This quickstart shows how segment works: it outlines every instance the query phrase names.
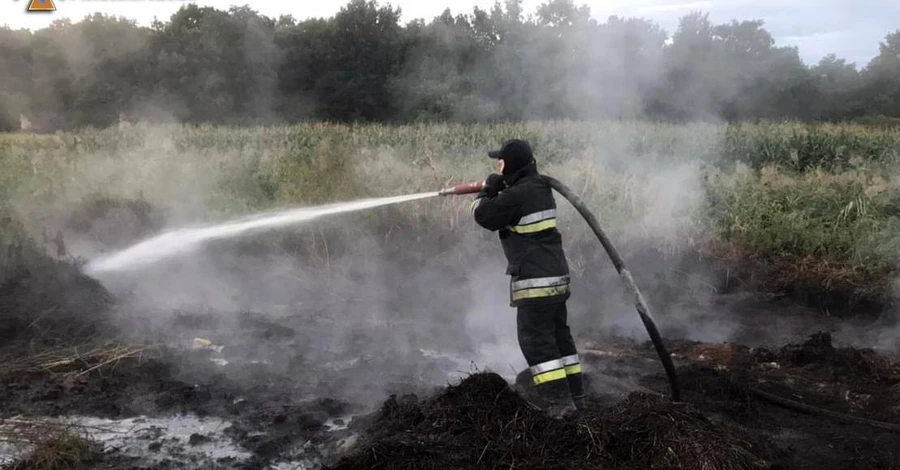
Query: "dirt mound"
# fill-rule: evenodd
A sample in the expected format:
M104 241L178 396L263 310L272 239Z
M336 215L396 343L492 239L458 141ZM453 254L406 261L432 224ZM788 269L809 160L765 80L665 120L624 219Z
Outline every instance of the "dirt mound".
M766 468L761 445L740 429L730 425L713 423L690 405L674 403L660 396L637 392L632 394L623 402L603 414L610 437L606 450L620 463L629 468L700 468L733 469Z
M761 367L769 361L778 368L760 367L757 373L760 377L761 389L782 397L799 398L808 404L833 411L895 424L900 416L900 409L897 405L900 400L900 361L893 357L882 355L871 349L858 349L850 347L834 347L830 333L818 333L811 336L804 343L784 346L776 352L761 350L755 352Z
M821 332L811 336L803 344L783 346L775 359L825 375L830 375L834 380L843 381L851 381L855 379L871 383L886 384L893 384L900 383L900 363L869 349L857 349L848 347L840 348L835 348L832 343L832 336L826 332ZM757 353L765 355L765 350Z
M17 340L39 341L48 343L67 342L94 335L104 330L107 308L112 304L112 298L101 284L85 275L73 264L53 259L29 245L6 246L9 256L4 258L0 271L0 342L7 343Z
M106 314L113 298L100 283L82 273L76 264L55 259L45 253L27 234L24 227L12 211L0 203L0 349L16 342L29 342L31 348L38 343L55 345L59 343L75 344L90 336L107 331Z
M572 419L556 420L534 409L498 375L491 373L477 373L432 398L420 402L414 396L392 397L386 401L356 454L341 459L332 469L483 468L562 469L623 468L760 468L763 462L759 448L737 429L714 424L689 405L672 403L661 397L637 393L613 408L593 408Z

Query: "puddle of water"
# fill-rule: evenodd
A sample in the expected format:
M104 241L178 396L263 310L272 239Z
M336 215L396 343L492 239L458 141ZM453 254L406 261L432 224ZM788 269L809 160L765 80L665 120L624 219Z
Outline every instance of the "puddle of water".
M337 431L347 429L347 428L352 420L357 415L351 414L347 414L347 415L335 417L329 419L324 423L327 428L329 432Z
M73 426L101 445L104 452L117 452L129 457L137 458L142 465L155 465L167 460L175 463L189 465L220 463L226 468L238 466L253 455L240 447L224 433L231 423L214 417L198 417L194 415L180 415L167 417L141 417L116 420L93 417L77 416L62 419L58 422ZM284 461L272 464L269 468L287 470L314 470L322 467L320 452L312 442L306 441L284 455ZM0 442L0 466L11 463L29 451L26 447ZM357 414L347 414L329 419L325 424L330 433L345 430ZM265 432L260 431L249 434L264 436Z
M273 470L314 470L318 468L317 465L304 462L282 462L275 464L270 464L269 468Z
M29 450L27 447L14 445L6 442L0 442L0 466L5 466L12 463L20 457L26 454Z
M117 451L129 457L134 457L151 464L167 459L181 462L216 461L220 459L231 459L242 462L253 455L238 447L224 432L232 423L211 417L202 418L190 415L181 416L152 418L143 417L115 420L92 417L77 416L61 419L59 423L71 425L101 445L104 452ZM0 442L0 465L9 463L31 450L26 446L16 446L6 443Z
M232 423L215 418L184 415L165 418L154 418L142 417L119 420L114 420L91 417L74 417L67 420L73 424L84 427L89 436L104 446L104 451L116 450L126 455L156 462L165 459L190 461L229 458L243 461L253 455L240 449L231 439L223 433Z

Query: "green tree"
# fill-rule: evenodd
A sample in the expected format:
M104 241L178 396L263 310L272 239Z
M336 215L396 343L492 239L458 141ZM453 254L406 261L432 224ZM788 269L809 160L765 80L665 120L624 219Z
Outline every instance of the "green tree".
M406 52L401 39L402 28L399 24L400 10L386 6L382 7L372 0L353 0L336 14L322 31L323 36L321 45L324 53L316 63L312 91L317 101L323 117L330 119L353 120L389 120L395 116L395 106L390 95L390 82L402 65L402 60Z
M273 110L277 89L277 69L281 56L275 45L275 22L245 7L232 7L227 12L191 4L181 8L167 23L156 22L150 48L153 63L152 72L147 88L150 101L163 100L173 107L175 117L195 122L239 122L267 118Z
M816 101L816 115L824 119L837 119L855 115L859 104L855 101L862 85L860 72L855 65L837 57L833 54L829 54L821 59L817 65L811 68L810 73L814 81L818 97Z
M715 37L714 26L706 13L694 12L681 18L678 27L673 35L671 45L667 48L662 65L666 72L666 77L651 107L655 115L681 120L713 117L717 118L723 114L722 101L735 95L734 73L726 59L722 45Z
M796 48L779 47L759 19L713 24L706 13L694 12L681 18L672 38L656 24L644 19L611 17L601 23L592 17L590 9L571 0L547 0L526 17L522 0L495 1L492 8L454 14L448 9L436 18L399 24L400 10L373 0L350 0L334 17L299 21L289 16L270 19L245 6L222 10L190 4L146 29L125 18L91 15L78 22L63 20L35 32L0 28L0 130L16 130L20 114L45 130L114 124L121 112L140 118L173 118L180 121L228 123L308 119L403 121L422 119L485 120L632 118L743 120L765 118L838 119L873 114L900 116L900 30L885 36L878 56L861 71L832 54L811 67L803 63Z
M592 21L589 7L585 6L576 6L572 0L551 0L548 2L540 5L537 10L537 14L538 24L555 28L573 27L585 25Z
M863 72L863 85L858 98L862 103L867 113L896 117L900 117L900 29L886 36L884 41L880 45L880 53L870 63Z
M4 26L0 31L0 69L3 77L0 81L0 133L19 129L19 115L24 114L30 114L31 72L32 62L31 33L26 30L13 30Z
M148 29L138 27L133 21L94 13L75 24L67 26L57 39L56 45L65 57L71 81L68 86L65 112L71 125L78 127L87 126L105 127L117 121L120 114L129 108L132 98L140 93L139 87L142 78L147 72L144 68L148 64L147 45L150 37Z

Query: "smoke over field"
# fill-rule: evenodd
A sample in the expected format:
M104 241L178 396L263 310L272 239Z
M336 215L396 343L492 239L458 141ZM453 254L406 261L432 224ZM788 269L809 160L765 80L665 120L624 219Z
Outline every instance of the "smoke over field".
M894 309L897 284L900 133L890 118L872 117L873 125L738 120L857 117L860 106L890 115L897 33L888 36L882 54L861 72L833 57L809 68L792 48L777 47L759 21L714 25L701 13L686 16L672 37L647 20L612 18L600 23L568 1L549 2L527 19L519 3L400 26L396 9L356 0L332 19L268 19L245 7L223 11L191 5L151 29L100 16L34 33L2 29L0 128L25 132L0 135L0 460L35 469L50 455L101 468L194 467L214 463L226 468L457 468L789 468L891 468L897 457L900 333ZM322 205L427 192L484 178L493 168L485 153L511 138L526 138L535 149L539 170L562 181L584 200L618 248L648 302L676 363L686 404L667 401L668 387L631 298L598 241L572 205L557 195L563 241L574 278L569 318L585 367L590 406L578 419L555 421L534 410L509 385L526 366L516 340L516 312L509 305L505 260L496 234L478 228L469 211L470 197L432 197L309 218ZM203 227L237 219L243 222L289 209L299 222L231 237L206 236ZM771 404L775 395L844 414L833 421ZM187 249L157 256L178 239L202 240ZM117 253L160 234L169 234L133 250L148 264Z
M366 439L364 427L329 432L312 424L372 409L391 393L424 393L475 371L489 369L511 381L525 365L515 339L515 313L508 305L505 263L495 235L478 229L468 212L469 197L433 198L316 219L307 223L205 244L197 249L153 263L95 274L95 281L56 271L73 260L76 266L170 229L203 225L265 211L364 198L413 194L482 178L491 170L485 151L516 135L533 142L541 170L562 180L587 202L624 256L667 338L770 346L801 341L813 331L828 330L850 345L897 350L889 311L867 329L820 313L874 313L889 306L892 268L885 214L894 192L891 155L900 137L856 126L669 125L634 122L557 122L490 125L347 126L318 124L255 128L144 126L45 136L5 135L4 170L7 308L19 318L4 330L11 337L62 346L67 325L91 323L84 333L144 348L104 345L80 363L70 363L71 351L56 349L53 357L13 369L49 367L75 380L63 394L82 415L112 418L180 410L232 417L231 436L259 462L291 461L312 464L347 455L353 447L340 438ZM619 359L593 363L593 392L605 398L661 387L658 364L620 352L647 338L632 304L601 247L572 207L558 196L563 236L575 280L570 312L574 333L591 357ZM118 356L133 368L105 385L116 412L96 400L97 380L81 373ZM307 432L278 427L254 441L254 430L286 418L291 423L306 415ZM762 304L759 292L809 300L806 313L787 302ZM126 374L148 375L163 386L162 396ZM295 446L300 438L321 443L316 459ZM54 384L50 379L28 383L24 398ZM710 356L679 345L680 361ZM845 146L839 159L819 150L822 143ZM799 258L807 270L771 270ZM293 411L274 413L272 403L284 403ZM25 278L44 279L40 294ZM808 229L826 226L828 239ZM610 336L626 343L604 343Z
M476 125L378 126L309 125L287 128L141 127L39 138L7 136L13 148L34 148L25 160L9 160L9 202L34 236L52 243L61 232L67 253L88 260L167 229L202 224L277 208L435 190L449 184L483 178L491 169L483 153L514 134L531 139L543 169L577 190L595 211L652 298L665 298L665 325L705 339L732 340L728 330L700 332L710 326L691 315L711 309L711 293L723 288L722 282L744 282L753 256L808 259L811 271L772 273L758 280L785 289L798 287L796 277L810 277L809 285L832 279L833 291L812 292L832 309L853 305L830 300L839 294L875 302L889 295L890 284L878 292L878 268L890 273L887 231L877 225L879 204L892 198L889 161L867 162L863 145L847 150L846 162L819 162L851 167L844 172L790 172L793 155L821 159L804 142L841 144L842 134L867 135L864 128L690 125L679 126L613 122L593 124L561 123L495 126L489 134ZM145 292L149 298L163 298L169 311L198 294L197 305L266 310L266 297L275 305L288 305L309 283L335 286L356 275L387 285L419 284L417 292L392 292L393 301L411 306L421 297L433 302L433 292L459 299L451 286L457 282L467 293L485 290L477 284L492 278L503 283L501 254L494 236L478 229L465 212L466 200L442 198L347 215L233 241L216 242L195 254L166 262L165 268L139 268L112 276L118 284L134 278L136 293L151 287L148 276L159 270L167 295ZM604 253L575 211L560 197L567 250L583 291L602 284L602 323L625 325L636 320ZM805 203L821 203L824 210L802 207L797 194L781 194L798 185L808 185ZM815 224L834 224L828 241L811 229ZM756 215L768 210L779 225L766 224ZM753 147L775 147L762 162ZM865 164L886 168L877 172L852 166ZM470 301L452 306L464 313ZM601 307L585 295L585 306ZM739 249L748 259L731 259ZM495 309L508 308L494 299ZM333 295L334 286L319 295Z

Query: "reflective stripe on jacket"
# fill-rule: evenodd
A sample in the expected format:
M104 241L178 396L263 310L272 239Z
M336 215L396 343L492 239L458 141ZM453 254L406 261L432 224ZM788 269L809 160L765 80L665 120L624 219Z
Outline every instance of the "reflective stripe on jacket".
M559 302L567 300L570 295L569 269L557 224L556 204L550 187L532 166L518 174L506 178L507 188L492 196L486 189L479 193L471 207L476 222L485 229L497 231L508 262L506 274L510 275L510 304L514 307L522 305Z

